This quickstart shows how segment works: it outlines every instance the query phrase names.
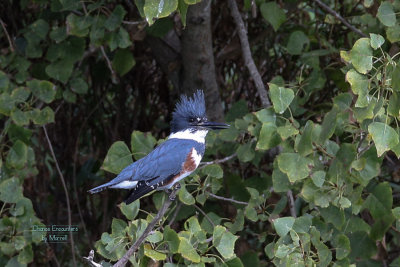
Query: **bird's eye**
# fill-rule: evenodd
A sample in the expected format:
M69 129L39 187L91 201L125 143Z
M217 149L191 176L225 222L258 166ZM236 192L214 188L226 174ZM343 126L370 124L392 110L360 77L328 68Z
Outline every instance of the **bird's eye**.
M190 118L189 121L190 122L192 123L196 120L194 118Z

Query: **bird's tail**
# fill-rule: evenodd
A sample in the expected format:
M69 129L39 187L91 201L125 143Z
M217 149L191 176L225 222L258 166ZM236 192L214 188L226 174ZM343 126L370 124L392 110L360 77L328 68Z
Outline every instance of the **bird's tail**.
M92 194L100 192L110 187L111 186L113 185L111 183L107 183L105 184L104 184L89 190L88 192L90 192Z
M145 195L153 191L154 191L154 187L149 186L142 182L143 183L139 183L137 187L132 190L129 196L125 201L125 202L127 205L131 203Z

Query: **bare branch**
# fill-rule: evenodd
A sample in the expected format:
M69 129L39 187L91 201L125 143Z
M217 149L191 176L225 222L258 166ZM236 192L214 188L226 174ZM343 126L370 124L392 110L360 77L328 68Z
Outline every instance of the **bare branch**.
M208 193L208 195L216 199L222 200L225 201L234 203L242 205L248 205L248 203L246 202L235 200L231 198L227 198L216 195L212 193Z
M13 42L12 41L10 37L6 28L6 26L2 19L0 19L0 23L8 40L11 51L14 52Z
M207 162L203 162L199 165L202 165L197 169L201 169L209 165L222 163L228 161L233 158L237 156L237 154L235 153L231 155L221 159L219 159L212 161Z
M297 217L295 207L295 203L292 191L288 189L287 196L289 200L289 204L291 216L295 218Z
M339 14L324 3L319 0L314 0L321 8L332 15L346 26L351 30L359 35L363 37L368 37L367 35L359 30L353 26L348 22L340 15Z
M148 23L144 20L138 21L129 21L123 20L122 22L123 24L132 25L137 25L145 23Z
M201 211L199 212L203 214L203 215L213 227L217 227L216 226L209 216L199 207L196 205L192 205L199 211Z
M179 190L180 186L177 186L180 184L177 184L173 189L169 196L165 200L163 205L160 209L157 214L149 224L146 228L142 235L138 238L125 254L117 263L112 266L115 267L120 267L125 266L129 259L144 241L145 239L150 233L154 228L155 226L161 219L175 198L178 190Z
M260 74L255 64L251 54L250 47L245 26L241 16L237 7L236 0L228 0L228 5L231 11L231 14L234 19L238 32L241 44L243 57L246 65L250 73L250 74L254 81L259 95L262 103L263 107L267 107L271 106L268 96L267 91L263 82Z
M95 262L94 259L94 252L92 249L89 253L89 256L87 257L83 257L87 262L88 260L89 265L93 267L101 267L104 265Z
M48 134L45 125L42 126L42 127L44 131L46 139L48 143L51 154L55 163L58 174L59 174L66 198L68 215L68 225L71 226L72 224L71 214L70 201L67 188L64 177L61 171L57 160L50 140L48 136ZM69 231L71 250L74 266L77 266L76 263L74 247L74 241L72 233L72 231Z
M114 84L116 80L117 82L118 80L118 78L112 66L112 64L110 60L105 52L104 48L105 47L101 46L100 47L102 54L106 61L108 67L112 75L113 81Z

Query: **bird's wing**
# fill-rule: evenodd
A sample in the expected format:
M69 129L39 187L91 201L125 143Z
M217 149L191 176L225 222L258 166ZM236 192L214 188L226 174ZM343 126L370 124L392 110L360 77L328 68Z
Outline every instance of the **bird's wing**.
M184 140L170 139L165 142L159 146L139 162L133 180L139 180L137 181L146 180L161 180L171 176L179 173L182 169L182 165L185 161L187 156L195 145L195 141L189 140Z

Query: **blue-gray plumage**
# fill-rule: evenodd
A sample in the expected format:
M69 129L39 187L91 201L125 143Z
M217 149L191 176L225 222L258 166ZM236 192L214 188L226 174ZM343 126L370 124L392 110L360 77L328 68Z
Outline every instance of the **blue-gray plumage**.
M128 204L148 193L154 190L162 190L171 188L175 183L189 175L197 168L204 154L205 148L205 138L209 130L216 129L223 129L230 126L226 124L220 123L209 122L206 116L205 108L204 95L202 91L198 90L191 99L181 95L181 100L176 106L171 123L171 134L167 140L156 148L145 157L135 162L123 169L117 177L105 184L89 190L90 193L96 193L108 188L113 188L132 189L132 192L125 202Z

